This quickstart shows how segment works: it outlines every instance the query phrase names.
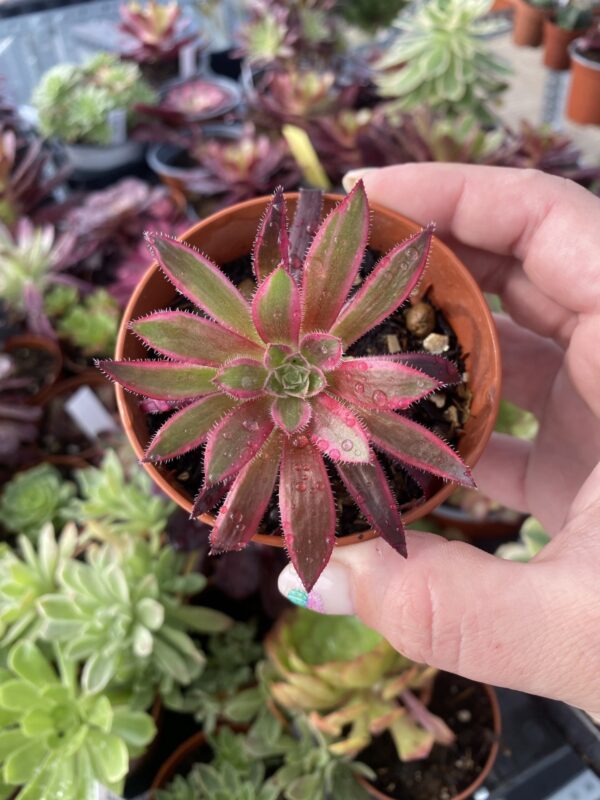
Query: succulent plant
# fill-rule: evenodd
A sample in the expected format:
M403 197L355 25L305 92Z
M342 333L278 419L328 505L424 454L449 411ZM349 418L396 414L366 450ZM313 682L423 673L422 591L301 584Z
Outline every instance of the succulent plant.
M592 26L594 9L597 8L597 3L593 0L566 0L566 2L559 3L556 8L554 16L554 20L559 27L571 31L584 30Z
M277 192L262 221L253 247L254 269L258 288L251 305L212 261L183 244L154 233L148 237L164 275L207 316L179 311L160 311L132 322L131 329L143 342L170 360L104 361L98 364L105 374L133 392L170 403L179 408L158 431L146 449L145 461L160 463L206 444L204 459L205 489L234 478L218 515L210 540L214 552L241 549L254 535L269 504L279 472L279 504L287 550L305 586L310 590L329 559L335 542L335 506L323 455L327 455L363 514L386 541L406 556L405 536L397 504L372 447L383 450L394 459L464 485L474 485L469 470L450 447L425 428L397 413L446 383L458 380L457 369L442 357L419 356L420 369L411 366L411 356L344 358L346 348L400 307L416 287L426 267L432 236L431 226L410 237L381 258L364 284L346 301L361 264L368 238L369 207L362 182L323 221L298 269L289 254L285 199ZM293 228L306 232L306 223ZM206 502L202 492L196 503Z
M71 560L63 566L60 575L60 592L44 596L38 603L43 619L43 636L51 641L63 643L65 659L84 662L81 678L83 688L89 692L101 691L110 684L127 687L142 672L149 674L149 668L153 668L157 687L165 688L172 683L187 684L200 673L205 661L205 656L187 632L212 633L226 629L230 623L230 619L218 611L198 606L186 605L181 596L195 593L204 588L206 581L200 574L182 574L183 558L167 546L158 549L146 540L131 539L118 547L105 544L87 546L85 561Z
M218 205L223 207L272 192L279 185L289 189L298 185L299 172L285 139L272 137L264 133L258 132L253 125L247 123L237 140L201 139L192 151L193 158L201 168L189 183L189 187L194 193L219 197Z
M400 760L407 761L427 757L436 742L447 745L453 743L454 735L442 720L429 712L417 696L418 690L429 688L436 674L432 668L414 663L398 653L380 636L353 617L324 616L302 609L297 609L281 621L267 637L265 647L269 661L275 672L268 688L276 703L291 714L302 712L308 714L311 725L331 738L329 750L338 755L356 755L370 743L373 737L388 731L393 738Z
M504 559L520 562L528 562L541 552L544 547L551 541L550 537L544 529L539 521L533 517L528 517L524 522L519 533L519 541L506 543L500 546L496 551L496 555Z
M290 67L289 69L270 71L257 80L257 87L251 99L255 118L264 119L265 113L277 122L301 122L338 109L350 106L356 94L355 86L341 89L336 85L336 73L331 70L305 69Z
M46 523L60 524L75 493L75 485L69 481L64 480L57 468L46 462L17 474L3 487L0 497L0 523L9 532L23 535L36 540Z
M101 355L108 355L114 351L120 317L120 309L115 299L104 289L97 289L63 312L56 326L59 335L81 350L84 356Z
M593 26L585 35L576 40L576 48L579 53L596 59L600 54L600 19Z
M52 524L43 526L35 548L26 536L19 536L18 543L20 552L9 548L0 553L0 644L4 649L19 640L27 638L33 640L39 635L41 625L37 606L37 602L41 597L58 589L58 574L66 561L74 555L78 540L78 535L75 526L70 524L65 527L57 539Z
M57 652L58 674L50 661L35 643L20 640L10 651L8 665L0 674L0 718L2 722L0 759L2 766L1 779L8 796L20 786L17 796L21 800L90 800L97 792L97 781L120 794L129 766L129 756L139 754L155 735L155 724L147 714L113 706L106 696L88 693L79 686L76 664L66 660Z
M408 4L407 0L359 0L340 0L336 6L336 11L349 23L358 27L371 34L382 28L387 29L396 17Z
M396 26L399 36L378 63L376 80L381 96L395 99L395 106L404 109L423 107L451 115L469 112L486 121L493 119L488 106L506 87L505 80L511 70L490 51L483 37L498 29L499 21L481 19L491 9L491 0L430 0L399 16Z
M91 467L77 471L75 475L80 495L69 505L69 512L73 519L85 527L88 534L118 546L120 537L148 537L156 546L165 530L168 519L174 508L172 503L162 496L153 492L152 482L147 474L136 464L127 470L115 451L107 450L99 468Z
M122 56L133 60L140 64L155 64L176 59L180 50L198 37L190 29L190 20L181 19L181 8L176 0L163 4L153 0L148 0L145 6L135 1L121 4L119 11L121 20L120 29L134 39L133 47L127 47Z
M47 71L34 91L33 102L37 109L40 129L44 135L56 137L67 143L79 143L102 146L111 145L113 137L109 116L111 112L121 109L127 112L130 128L135 122L134 107L138 104L153 104L156 100L156 93L144 82L137 64L121 62L116 56L100 53L83 65L60 64Z

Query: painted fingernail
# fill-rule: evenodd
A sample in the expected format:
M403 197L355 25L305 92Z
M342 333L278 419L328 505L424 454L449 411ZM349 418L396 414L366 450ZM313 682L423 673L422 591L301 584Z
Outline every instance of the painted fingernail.
M288 565L279 576L278 583L279 590L288 600L296 605L321 613L330 614L348 615L354 613L348 569L342 564L331 561L323 572L310 592L306 591L300 579L292 565Z
M358 181L365 177L369 173L377 170L378 168L369 167L371 168L364 168L348 171L342 179L342 183L344 190L348 193L352 190Z

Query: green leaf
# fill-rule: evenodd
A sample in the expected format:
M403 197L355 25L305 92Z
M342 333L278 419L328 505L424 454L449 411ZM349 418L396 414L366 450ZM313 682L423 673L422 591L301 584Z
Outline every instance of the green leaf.
M28 738L34 738L50 734L54 729L54 721L50 714L40 708L34 709L25 714L21 722L21 729Z
M225 702L223 709L223 715L232 722L240 724L245 724L251 722L264 705L264 695L262 690L258 687L252 687L239 692L233 697Z
M114 718L112 704L106 696L101 696L94 699L86 715L86 719L89 724L99 728L107 733L111 731L111 726Z
M293 434L306 428L312 417L312 407L309 401L302 398L287 396L289 397L275 397L272 408L272 415L276 425L281 429L288 434Z
M163 605L157 601L151 598L144 598L136 604L136 614L141 623L150 630L157 630L163 624L165 616L165 611Z
M83 689L90 694L97 693L106 687L115 674L117 667L117 657L115 653L97 652L88 659L85 664L82 672L81 681Z
M214 393L215 387L212 381L216 373L215 368L180 362L173 362L157 360L101 361L97 365L103 373L130 391L150 398L171 401L190 399Z
M20 680L11 680L4 683L0 686L0 706L11 711L25 711L30 708L40 707L44 703L37 688L29 682Z
M0 762L4 762L9 754L21 748L27 741L23 733L19 730L5 730L0 732Z
M10 652L8 662L12 671L20 677L36 685L51 684L57 684L58 680L57 676L49 662L42 654L38 647L29 641L24 641L17 644Z
M137 712L124 709L116 709L114 714L111 732L121 738L129 745L136 748L146 747L154 738L156 734L156 727L154 722L150 716L143 712Z
M99 781L105 784L113 784L125 777L127 773L129 760L127 748L123 740L114 734L107 734L94 730L88 734L88 750L94 771Z
M239 400L261 396L268 372L261 362L247 358L239 358L230 362L221 369L217 374L214 381L223 391Z
M27 783L36 772L47 753L46 747L44 743L36 740L33 740L14 751L8 756L4 764L4 779L8 784L18 785Z
M267 277L258 289L254 297L252 308L254 323L262 339L267 343L297 345L300 327L301 307L299 289L289 273L286 269L279 267Z
M171 616L188 629L200 633L219 633L224 631L231 627L232 623L231 618L219 611L209 608L190 605L182 606L171 612Z

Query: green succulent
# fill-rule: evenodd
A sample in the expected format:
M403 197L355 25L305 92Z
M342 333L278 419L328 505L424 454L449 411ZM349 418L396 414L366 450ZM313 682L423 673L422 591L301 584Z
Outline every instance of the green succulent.
M539 427L539 423L535 415L510 402L503 399L500 404L499 411L495 426L495 431L508 434L526 440L531 441L536 437Z
M57 650L59 673L37 645L28 641L21 641L12 648L8 660L8 668L0 672L0 758L5 797L19 786L18 800L92 800L96 797L97 781L120 794L131 756L139 754L155 735L155 724L147 714L113 706L106 696L86 692L78 683L76 664L62 658Z
M55 243L55 232L51 225L36 227L24 217L13 232L0 222L0 300L4 302L9 310L21 313L27 311L27 287L34 287L41 292L47 287L54 267L58 261L59 255Z
M113 111L121 109L128 112L128 121L131 126L135 120L134 107L138 104L153 104L157 99L156 94L143 79L139 67L132 62L122 62L114 55L98 54L81 66L62 64L50 69L42 78L33 95L33 103L37 107L40 131L47 136L54 136L68 143L81 143L104 146L109 145L113 139L109 115Z
M376 80L381 96L395 99L395 107L406 109L424 108L454 115L468 112L485 121L493 119L489 106L506 87L505 79L511 72L510 68L490 51L484 37L499 30L500 22L482 19L491 9L492 0L428 0L405 14L401 14L396 24L399 36L379 62Z
M119 322L121 314L118 304L110 294L104 289L98 289L64 310L58 321L57 330L60 335L82 350L83 354L87 356L98 355L110 355L114 351ZM60 298L56 296L52 299L56 302Z
M537 519L533 517L529 517L524 522L519 533L519 541L506 543L500 546L496 551L496 555L504 559L519 562L528 562L541 552L544 547L551 541L550 537Z
M399 12L407 6L407 0L341 0L335 8L347 22L358 27L371 34L380 29L389 27Z
M50 289L44 296L44 309L49 318L60 318L67 314L79 301L79 292L75 287L70 285L58 284Z
M92 467L77 471L75 475L80 495L70 506L70 512L75 520L84 525L88 533L116 544L123 535L148 537L156 543L165 529L168 519L174 508L173 504L161 495L153 494L151 479L143 469L136 464L127 470L115 451L108 449L99 468Z
M28 638L34 640L39 633L41 625L37 605L38 600L45 595L57 591L59 587L58 575L66 562L75 554L78 538L77 530L74 525L67 525L57 539L52 527L49 523L41 529L36 549L27 537L21 536L18 541L20 553L7 547L0 555L0 645L5 648L20 639Z
M555 12L555 20L556 24L565 29L571 31L588 29L592 24L594 17L594 10L597 6L596 0L569 0L558 5Z
M416 664L399 654L380 636L353 617L322 616L303 609L297 609L281 621L267 638L265 648L273 671L269 683L269 691L277 704L291 714L309 713L311 725L331 738L330 751L338 755L356 755L369 744L373 736L389 731L401 760L406 761L427 757L435 742L450 744L455 738L443 721L429 712L418 699L417 692L430 685L437 672L431 668Z
M4 487L0 496L0 522L7 531L36 539L44 525L48 523L59 525L65 518L69 504L75 493L75 484L65 480L57 468L46 462L28 470L16 474Z
M59 576L60 591L41 598L39 606L43 619L43 636L50 641L64 643L65 658L75 661L83 661L82 686L88 692L102 691L110 684L125 691L143 675L149 699L157 689L167 691L175 683L186 685L199 675L205 663L205 656L188 632L206 634L225 630L232 621L219 611L185 603L181 596L195 594L205 587L206 578L198 574L182 574L184 558L167 545L158 551L147 540L131 539L117 548L107 544L87 546L85 561L71 560L64 565Z

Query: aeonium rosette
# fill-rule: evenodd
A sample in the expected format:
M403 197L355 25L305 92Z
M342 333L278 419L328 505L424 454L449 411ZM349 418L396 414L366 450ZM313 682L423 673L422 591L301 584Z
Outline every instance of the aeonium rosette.
M444 385L461 380L456 367L444 358L421 353L355 358L344 355L350 346L400 307L416 287L426 267L432 239L432 225L407 239L381 258L359 288L352 292L368 242L369 206L362 182L322 221L299 269L292 267L284 196L277 191L260 225L252 252L257 291L249 303L221 270L204 255L163 235L147 236L161 269L177 290L200 309L200 315L179 310L158 311L131 323L131 329L145 344L169 360L102 361L99 368L128 390L177 408L152 439L144 460L161 463L204 445L204 482L193 513L210 497L223 497L214 487L225 484L229 487L210 536L213 552L242 549L256 533L277 485L284 540L292 561L307 590L313 586L330 557L335 541L336 513L325 456L371 526L404 557L406 546L400 511L375 449L406 465L472 487L470 472L453 448L401 412Z

